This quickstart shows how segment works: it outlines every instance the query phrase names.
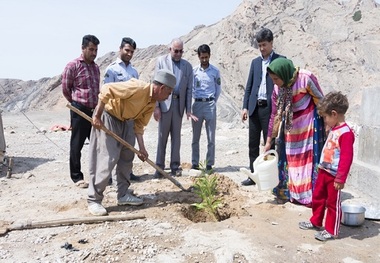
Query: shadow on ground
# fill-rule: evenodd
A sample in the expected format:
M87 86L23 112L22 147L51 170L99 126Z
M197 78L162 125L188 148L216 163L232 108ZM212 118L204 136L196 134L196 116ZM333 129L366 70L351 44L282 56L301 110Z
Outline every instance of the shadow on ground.
M229 172L239 172L240 170L240 168L247 168L247 166L227 166L223 167L218 167L214 168L214 170L213 171L218 173Z
M380 221L370 220L365 220L364 224L360 226L356 227L347 226L345 225L341 225L340 233L339 234L339 238L343 239L344 238L350 238L360 240L371 238L378 236L380 232Z
M16 157L12 157L13 163L12 168L11 166L12 172L12 174L23 173L25 173L32 170L41 165L45 163L53 161L55 159L48 158L30 157L14 156ZM8 169L9 168L7 164L4 164L2 168L2 172L0 173L0 177L4 177L5 176Z
M180 189L179 191L159 192L154 193L156 194L143 195L139 195L139 197L144 199L144 205L138 206L113 206L107 207L107 211L110 212L137 211L142 210L152 207L165 207L171 204L176 204L174 203L183 204L190 204L201 201L195 193L182 191Z

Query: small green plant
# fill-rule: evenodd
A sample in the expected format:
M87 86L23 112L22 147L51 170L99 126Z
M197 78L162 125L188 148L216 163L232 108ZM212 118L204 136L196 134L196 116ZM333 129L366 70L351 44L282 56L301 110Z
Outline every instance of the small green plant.
M217 175L209 175L207 170L205 169L206 165L200 164L201 175L196 180L194 186L194 193L198 195L202 201L198 203L191 204L200 210L204 210L211 215L218 221L220 221L220 217L217 209L220 203L221 203L221 199L217 198L216 193L217 195Z

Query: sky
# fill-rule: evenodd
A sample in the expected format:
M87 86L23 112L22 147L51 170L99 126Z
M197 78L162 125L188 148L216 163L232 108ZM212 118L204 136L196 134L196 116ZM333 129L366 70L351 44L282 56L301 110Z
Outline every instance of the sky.
M122 37L129 36L135 40L138 48L144 48L152 45L169 44L172 39L186 35L196 26L202 24L207 26L217 22L234 12L243 0L137 0L133 1L123 0L104 1L100 0L64 0L60 1L52 0L0 0L0 78L31 80L37 80L44 77L52 77L61 74L66 64L81 54L81 43L83 35L90 34L97 36L100 41L98 48L98 58L111 51L118 51Z

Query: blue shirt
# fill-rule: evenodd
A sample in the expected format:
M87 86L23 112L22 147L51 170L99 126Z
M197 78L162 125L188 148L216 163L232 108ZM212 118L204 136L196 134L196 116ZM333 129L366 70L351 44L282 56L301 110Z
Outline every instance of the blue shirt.
M199 65L199 66L193 68L194 79L193 84L193 98L214 98L216 102L220 96L221 90L221 82L220 73L218 69L210 63L208 68L204 69Z
M112 63L107 67L104 78L104 84L112 82L117 82L126 81L132 78L134 78L138 79L138 73L137 71L130 63L127 65L118 57L116 61Z
M267 100L266 87L266 82L267 68L269 65L272 59L272 56L274 52L272 51L269 57L265 60L261 54L262 62L262 71L261 84L259 88L258 95L258 99Z

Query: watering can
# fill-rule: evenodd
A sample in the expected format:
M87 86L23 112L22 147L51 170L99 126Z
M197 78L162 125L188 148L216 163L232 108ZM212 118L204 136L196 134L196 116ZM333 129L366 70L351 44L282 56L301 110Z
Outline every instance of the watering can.
M269 190L277 186L279 182L278 169L278 153L274 150L270 150L262 154L257 157L253 164L254 173L250 173L249 177L256 183L260 191ZM272 154L273 152L274 156Z

